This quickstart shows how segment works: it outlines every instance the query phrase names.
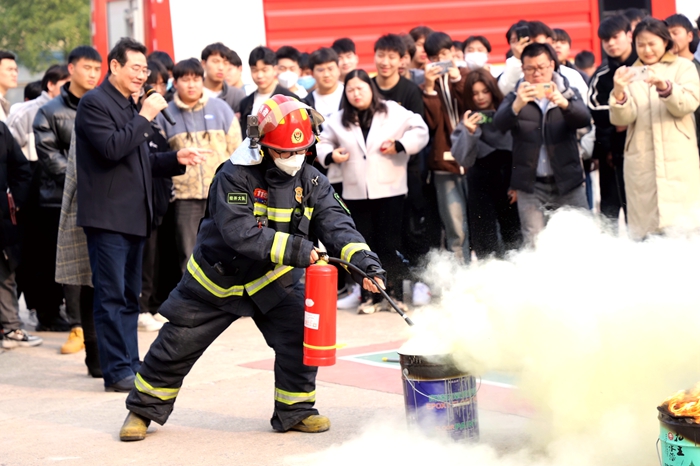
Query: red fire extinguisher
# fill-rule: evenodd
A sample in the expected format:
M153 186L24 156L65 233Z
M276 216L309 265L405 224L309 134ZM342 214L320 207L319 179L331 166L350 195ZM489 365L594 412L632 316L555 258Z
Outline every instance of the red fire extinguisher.
M306 269L304 337L304 352L303 363L308 366L330 366L336 364L336 314L337 292L337 269L325 261L320 260Z

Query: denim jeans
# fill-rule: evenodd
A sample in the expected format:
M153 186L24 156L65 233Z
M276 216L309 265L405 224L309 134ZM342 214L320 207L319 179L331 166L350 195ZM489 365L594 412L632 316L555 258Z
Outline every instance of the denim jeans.
M145 238L104 230L85 227L94 288L94 324L97 335L100 360L106 387L128 377L134 375L139 366L137 330L143 249Z
M438 208L441 220L445 229L447 249L455 254L458 260L468 263L470 260L469 235L467 223L467 179L466 175L434 173L434 177L438 203Z
M532 245L537 234L544 229L546 222L545 212L555 210L562 207L573 207L588 210L585 188L583 183L569 192L563 195L560 194L555 183L545 183L535 182L533 194L518 190L517 192L518 200L518 208L523 237L526 245Z

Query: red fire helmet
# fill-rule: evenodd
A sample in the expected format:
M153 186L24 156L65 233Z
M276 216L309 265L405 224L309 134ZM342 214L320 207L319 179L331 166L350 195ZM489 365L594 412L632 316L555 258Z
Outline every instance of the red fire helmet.
M318 131L318 125L323 122L324 118L312 108L294 98L278 94L273 96L262 104L257 115L260 134L260 144L278 151L287 152L299 151L311 147L316 141L315 135Z

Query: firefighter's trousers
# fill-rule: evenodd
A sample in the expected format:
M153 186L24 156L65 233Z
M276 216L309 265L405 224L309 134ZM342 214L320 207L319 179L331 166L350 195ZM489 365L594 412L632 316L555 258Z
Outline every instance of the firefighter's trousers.
M196 299L176 288L158 311L169 320L163 327L144 359L135 381L135 386L127 397L126 405L129 410L162 425L167 421L185 377L198 359L214 340L239 317ZM304 301L304 286L298 283L293 292L275 307L263 315L258 309L252 318L268 344L275 352L275 392L274 411L271 421L272 427L279 431L286 431L303 419L319 412L314 408L315 398L315 381L317 368L303 365ZM221 403L228 406L232 399L230 394L222 394ZM242 403L247 401L234 395L233 400Z

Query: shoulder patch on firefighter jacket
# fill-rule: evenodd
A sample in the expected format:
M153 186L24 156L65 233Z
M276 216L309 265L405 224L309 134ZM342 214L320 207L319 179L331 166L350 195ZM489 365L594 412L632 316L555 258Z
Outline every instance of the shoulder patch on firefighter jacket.
M247 193L227 193L227 203L230 204L246 205L248 202L248 197Z
M333 196L336 200L338 203L348 215L351 215L351 213L349 209L344 202L338 193L334 193Z

